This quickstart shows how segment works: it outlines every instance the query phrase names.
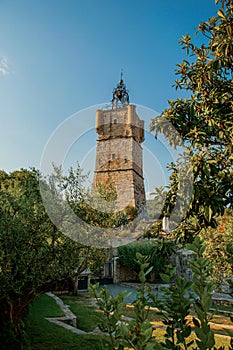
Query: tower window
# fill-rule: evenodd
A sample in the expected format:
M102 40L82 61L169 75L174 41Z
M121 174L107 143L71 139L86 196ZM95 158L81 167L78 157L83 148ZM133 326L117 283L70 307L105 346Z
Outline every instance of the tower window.
M117 119L114 119L114 124L118 123L117 122Z
M115 159L115 155L116 156L113 152L112 157L112 159Z

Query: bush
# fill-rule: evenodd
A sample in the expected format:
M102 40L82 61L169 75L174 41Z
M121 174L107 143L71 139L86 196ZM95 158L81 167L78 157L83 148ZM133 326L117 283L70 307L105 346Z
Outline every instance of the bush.
M137 253L139 253L144 256L147 256L149 264L153 268L153 272L155 276L155 278L159 278L159 274L164 271L164 267L167 263L169 258L173 252L173 245L174 243L170 240L166 240L162 239L155 242L136 243L130 244L123 246L118 247L118 251L119 263L123 266L127 267L133 271L137 273L139 272L140 268L136 261L136 257Z

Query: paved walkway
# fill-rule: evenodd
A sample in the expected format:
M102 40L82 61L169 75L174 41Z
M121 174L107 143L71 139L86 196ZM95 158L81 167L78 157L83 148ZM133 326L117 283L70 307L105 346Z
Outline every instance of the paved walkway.
M110 293L114 293L111 295L116 295L118 291L122 291L126 290L132 294L125 300L129 303L131 303L136 300L138 291L140 289L141 285L140 283L122 282L121 284L117 285L107 285L107 289L108 287L110 289ZM165 287L168 287L168 284L151 284L150 286L152 290L152 293L157 294L159 299L161 299L163 296L163 291Z
M140 284L127 282L126 282L116 285L110 284L106 286L110 292L111 295L115 296L118 292L122 292L126 290L131 294L126 298L126 303L131 303L136 300L137 296L137 291L140 287ZM230 295L221 293L214 293L213 296L213 301L217 303L219 305L221 305L221 303L225 305L232 305L233 307L233 299ZM169 286L165 284L157 284L155 285L150 285L152 289L152 294L153 292L158 294L158 298L161 299L163 296L163 288Z

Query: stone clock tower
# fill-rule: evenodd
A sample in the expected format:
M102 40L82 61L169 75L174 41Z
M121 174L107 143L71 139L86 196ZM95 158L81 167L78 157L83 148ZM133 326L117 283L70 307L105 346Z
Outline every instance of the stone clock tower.
M95 185L102 184L109 185L111 182L117 191L116 210L122 210L128 205L139 208L145 205L145 195L143 174L142 149L141 145L144 140L144 121L139 118L136 112L136 106L129 103L129 97L121 75L120 82L114 90L111 107L101 110L96 110L96 132L98 135L96 153L96 160L94 180Z

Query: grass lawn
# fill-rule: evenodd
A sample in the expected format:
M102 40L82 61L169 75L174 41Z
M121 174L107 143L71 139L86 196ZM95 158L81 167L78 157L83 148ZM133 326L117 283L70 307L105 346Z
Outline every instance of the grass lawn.
M34 302L30 310L28 318L28 333L30 338L32 350L76 350L80 349L87 350L97 350L108 349L106 337L101 335L77 335L61 327L51 323L46 320L45 317L53 317L64 316L54 299L46 295L41 295ZM91 303L91 299L87 296L62 296L64 303L70 305L70 309L77 317L77 328L81 329L88 332L94 330L98 325L102 317L102 313L95 310ZM216 346L225 346L226 349L229 344L229 339L216 335ZM219 316L214 317L214 321L222 325L227 324L232 324L228 318L223 316ZM154 333L157 341L163 341L165 330L157 327ZM154 321L157 325L162 324L156 312L150 311L149 317L150 321ZM132 317L133 315L133 311L131 307L127 307L124 312L125 316Z
M45 317L52 317L63 316L63 314L54 300L50 297L46 295L40 295L34 302L30 310L28 317L28 328L27 330L30 338L31 348L33 350L76 350L80 349L87 350L99 350L106 349L106 341L103 336L77 335L57 325L51 323L46 320Z
M84 295L82 296L61 296L62 301L63 299L64 304L70 305L70 310L76 315L77 319L77 328L87 332L93 331L100 323L102 318L103 318L102 313L97 310L92 306L90 298Z
M77 317L77 328L87 331L93 330L98 324L101 320L101 313L97 314L91 303L91 298L87 297L89 296L85 294L84 295L74 296L62 296L64 303L70 305L71 310ZM220 327L216 327L212 326L213 329L216 335L215 338L217 347L223 346L228 347L229 343L229 338L224 337L225 332ZM224 326L225 325L233 325L229 317L222 315L213 315L211 322ZM151 310L149 313L148 318L151 322L155 322L155 326L162 326L161 317L155 311ZM158 327L154 332L157 341L159 342L164 340L164 336L165 330ZM134 317L133 309L132 305L128 305L124 310L124 315L128 317ZM193 333L190 339L194 339L194 335Z

